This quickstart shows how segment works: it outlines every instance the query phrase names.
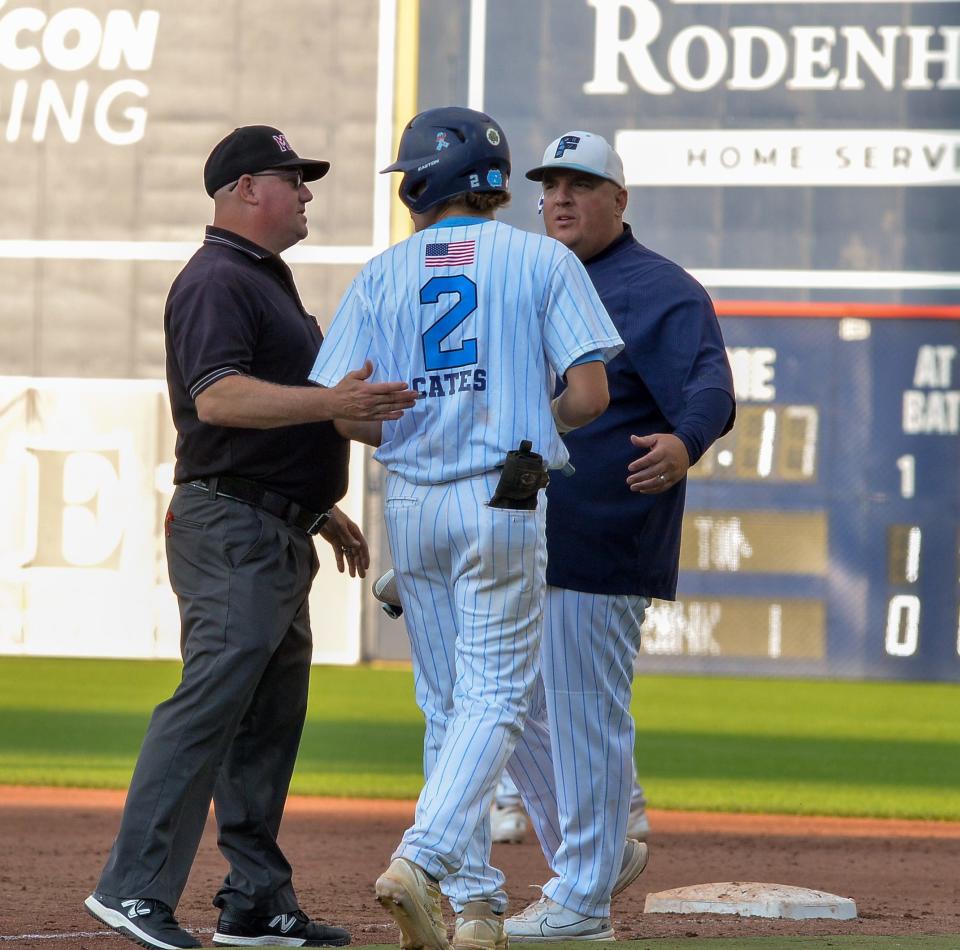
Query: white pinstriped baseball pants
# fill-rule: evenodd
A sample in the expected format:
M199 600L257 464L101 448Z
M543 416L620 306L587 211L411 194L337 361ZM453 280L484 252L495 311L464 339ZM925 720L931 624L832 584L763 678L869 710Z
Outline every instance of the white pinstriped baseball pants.
M634 660L639 649L640 629L648 600L641 596L589 594L548 586L546 599L541 671L522 737L506 769L517 785L554 877L543 887L543 894L565 907L592 918L610 916L610 891L620 870L633 782L634 723L630 711ZM458 874L443 881L443 890L456 908L465 903L467 893Z
M497 780L520 735L537 672L545 585L545 495L534 512L487 508L499 476L489 473L433 486L415 485L392 473L386 484L385 519L401 602L411 641L416 699L425 717L424 764L425 784L419 798L413 825L407 830L394 856L409 859L440 880L459 869L460 889L468 900L487 900L500 912L506 907L502 873L489 865L490 832L489 813Z

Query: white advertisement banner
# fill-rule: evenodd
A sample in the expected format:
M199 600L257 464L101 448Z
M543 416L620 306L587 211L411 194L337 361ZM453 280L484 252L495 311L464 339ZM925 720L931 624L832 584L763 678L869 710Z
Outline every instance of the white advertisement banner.
M960 132L945 130L916 131L892 129L856 130L738 129L726 130L690 129L663 131L618 130L614 147L622 155L627 186L779 186L920 186L960 184Z
M179 622L177 603L168 583L164 539L164 515L172 491L174 437L165 384L159 381L35 379L0 378L0 531L0 654L136 658L179 658ZM320 567L311 595L315 663L355 663L359 658L361 582L337 573L329 545L317 539ZM360 523L363 453L353 452L350 493L340 506Z

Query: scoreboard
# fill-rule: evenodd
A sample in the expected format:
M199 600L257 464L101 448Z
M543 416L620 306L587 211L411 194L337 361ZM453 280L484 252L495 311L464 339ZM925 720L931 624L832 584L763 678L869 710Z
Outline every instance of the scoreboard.
M960 125L960 4L954 0L563 0L419 0L416 111L460 102L493 115L506 131L513 157L512 202L499 217L508 224L541 233L540 189L522 173L540 162L546 144L577 128L605 136L623 158L629 200L624 217L641 243L688 269L716 302L737 385L738 423L689 474L677 602L655 601L648 613L637 668L647 671L959 681L960 404ZM372 607L365 643L369 655L395 659L408 655L406 639ZM374 471L366 484L374 508L380 483Z
M682 543L680 585L676 603L655 602L648 613L639 662L641 669L960 681L960 308L718 302L717 306L735 377L738 401L737 424L690 471Z

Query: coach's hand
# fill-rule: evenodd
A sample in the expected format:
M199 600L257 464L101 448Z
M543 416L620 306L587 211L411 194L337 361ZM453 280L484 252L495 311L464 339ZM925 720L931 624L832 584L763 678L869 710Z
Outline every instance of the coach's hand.
M332 546L339 572L343 574L346 566L351 577L358 576L363 579L370 564L370 557L367 542L360 528L335 505L330 511L330 518L320 531L320 535Z
M638 448L644 450L644 454L629 464L627 481L630 491L648 494L655 494L668 490L684 477L689 467L689 459L685 445L678 437L668 433L657 433L646 436L631 435L631 442Z
M373 371L373 363L368 359L362 368L347 373L337 385L330 388L329 392L334 398L332 413L335 418L358 421L383 421L400 419L404 410L414 406L419 396L417 391L409 389L406 383L398 382L366 383Z

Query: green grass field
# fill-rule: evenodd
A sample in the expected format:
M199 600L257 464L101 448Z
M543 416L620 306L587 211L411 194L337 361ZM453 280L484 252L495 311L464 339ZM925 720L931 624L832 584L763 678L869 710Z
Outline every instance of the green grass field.
M634 709L638 725L637 758L653 806L663 808L960 820L960 687L940 684L894 684L656 676L636 679ZM125 788L152 707L171 693L180 676L178 663L5 658L0 659L0 783ZM309 713L293 790L305 794L413 798L419 790L422 722L412 698L412 677L408 669L314 668Z

